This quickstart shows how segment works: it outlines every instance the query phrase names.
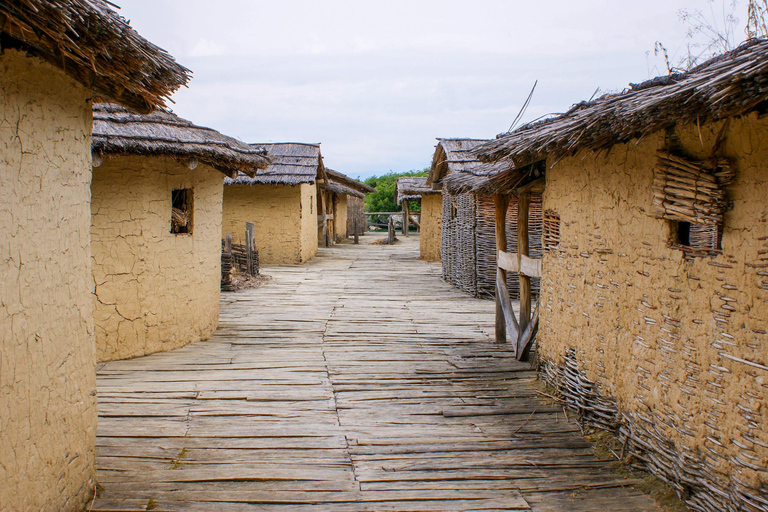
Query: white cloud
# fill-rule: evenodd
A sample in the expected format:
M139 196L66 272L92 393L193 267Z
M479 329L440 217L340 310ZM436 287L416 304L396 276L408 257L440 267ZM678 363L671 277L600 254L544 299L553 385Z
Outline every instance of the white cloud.
M596 88L615 90L650 77L646 54L658 39L675 48L684 37L685 29L678 23L676 11L704 0L647 0L641 4L606 0L551 0L533 3L519 0L477 0L470 5L458 0L393 0L377 3L354 0L286 0L279 2L244 0L220 0L213 10L207 0L125 0L124 13L144 36L168 50L195 73L189 88L174 95L179 115L249 141L294 141L322 142L327 166L356 175L424 167L430 162L435 136L491 137L508 128L536 79L540 82L524 120L564 110L573 103L590 97Z

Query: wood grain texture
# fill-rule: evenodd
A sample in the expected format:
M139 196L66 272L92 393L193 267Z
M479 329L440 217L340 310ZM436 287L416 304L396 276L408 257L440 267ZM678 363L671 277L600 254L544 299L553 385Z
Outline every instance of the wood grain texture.
M392 245L369 245L378 237L366 236L364 245L343 244L323 249L311 264L301 267L263 267L273 280L263 288L223 294L220 327L213 339L172 352L102 365L99 372L98 480L102 490L92 510L265 511L392 511L569 510L571 494L580 511L601 508L620 511L655 511L652 501L594 457L575 424L554 407L541 401L532 385L537 376L527 364L516 362L511 345L494 343L494 302L472 299L440 280L441 264L418 261L418 235Z

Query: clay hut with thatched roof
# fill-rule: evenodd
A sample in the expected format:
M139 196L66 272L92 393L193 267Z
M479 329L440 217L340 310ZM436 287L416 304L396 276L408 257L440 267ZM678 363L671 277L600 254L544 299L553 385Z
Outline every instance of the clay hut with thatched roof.
M208 339L218 325L220 273L220 241L223 180L241 174L252 176L269 165L266 152L208 128L197 126L171 113L159 110L147 115L134 114L115 104L98 104L94 106L91 246L93 259L94 305L97 357L99 361L122 359L178 348L191 342Z
M493 298L495 294L496 272L495 209L492 195L457 189L452 186L451 180L469 174L480 167L481 163L472 152L474 148L489 141L482 139L441 138L436 146L427 183L433 188L442 191L442 237L441 244L443 279L469 294L482 298ZM506 214L506 230L510 247L516 247L517 203L513 198ZM541 230L541 198L538 194L533 200L528 222L533 230ZM509 275L508 284L513 299L519 298L517 276ZM534 243L532 251L540 251L540 246ZM538 290L538 282L534 280L534 290Z
M519 322L506 306L497 318L497 339L511 337L521 356L529 349L535 327L538 318L537 353L542 374L587 423L618 433L632 460L670 483L692 510L766 510L768 506L768 305L768 116L768 41L758 39L689 71L633 85L626 91L575 105L565 114L518 129L476 149L477 156L489 166L461 178L456 187L500 195L517 194L522 205L533 189L543 189L544 224L542 260L533 260L523 252L505 252L499 271L542 276L539 305L531 312L530 301Z
M255 244L262 264L300 264L308 261L317 254L318 245L329 245L333 240L333 221L329 199L330 194L323 186L328 183L319 144L291 143L271 143L267 144L252 144L253 147L266 150L271 159L271 165L253 178L242 173L225 180L222 235L232 234L235 241L243 240L245 222L254 223Z
M93 496L95 484L95 453L96 409L91 257L90 252L91 98L97 97L145 112L162 105L167 97L189 79L189 72L167 54L141 37L102 0L27 0L23 2L0 2L0 197L0 399L0 508L7 510L84 510Z
M365 231L366 219L364 212L364 200L365 194L375 192L375 189L342 173L326 168L326 173L328 180L327 190L331 193L329 201L333 218L333 236L335 241L340 241L355 234L360 235Z
M428 186L426 177L399 177L396 182L394 198L396 204L401 205L404 213L404 219L409 219L409 222L417 222L411 217L410 202L417 202L420 206L420 217L418 223L420 238L420 257L427 261L440 261L441 217L442 201L440 191ZM403 234L408 237L408 229L409 225L403 222Z

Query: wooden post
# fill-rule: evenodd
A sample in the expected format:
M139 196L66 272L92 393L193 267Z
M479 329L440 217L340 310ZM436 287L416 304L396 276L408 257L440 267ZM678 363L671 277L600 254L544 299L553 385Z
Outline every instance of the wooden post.
M529 256L529 208L531 196L530 191L526 191L519 194L518 201L517 235L518 249L518 253L522 256ZM520 299L520 319L519 324L521 332L525 330L531 318L531 281L529 276L519 272Z
M410 219L409 205L408 201L404 201L403 204L403 228L402 226L403 235L407 237L408 235Z
M359 220L359 214L358 216L356 211L355 214L352 219L352 225L354 240L354 244L359 244L359 226L358 228Z
M246 273L249 275L253 275L253 267L254 231L254 223L246 222L245 242L246 248L246 252L247 268Z
M493 198L495 207L495 225L496 247L496 255L500 251L506 252L507 248L506 227L506 215L510 200L509 195L494 194ZM503 288L503 293L507 293L506 280L507 272L499 267L497 280L502 281L503 286L496 286L495 340L498 344L506 342L506 325L503 312L501 298L499 294ZM510 340L512 342L516 344L517 340Z
M329 246L328 241L328 236L327 213L327 203L324 191L320 189L319 196L321 201L322 221L322 244L325 248Z

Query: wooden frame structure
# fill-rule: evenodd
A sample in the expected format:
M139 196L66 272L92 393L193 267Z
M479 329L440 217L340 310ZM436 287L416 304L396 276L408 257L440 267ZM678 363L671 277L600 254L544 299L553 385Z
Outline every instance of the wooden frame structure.
M506 216L510 201L510 194L494 194L497 256L495 340L499 343L510 342L514 347L513 351L518 360L528 360L538 326L539 301L532 312L531 305L532 299L531 278L541 278L541 259L530 257L529 222L529 209L532 193L542 193L544 188L544 178L540 178L516 190L518 201L518 214L517 231L518 253L507 253ZM509 272L517 273L519 281L519 320L515 318L507 285L507 276Z

